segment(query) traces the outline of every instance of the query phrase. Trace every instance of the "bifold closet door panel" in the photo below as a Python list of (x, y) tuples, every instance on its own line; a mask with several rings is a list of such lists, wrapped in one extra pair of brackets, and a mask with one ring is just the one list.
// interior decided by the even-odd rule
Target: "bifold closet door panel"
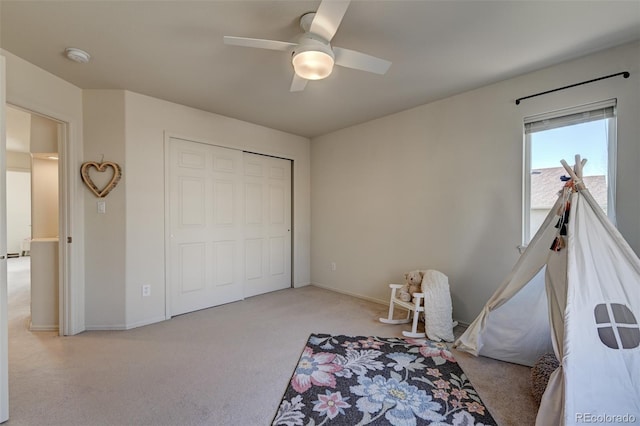
[(244, 295), (246, 297), (291, 287), (291, 161), (283, 159), (248, 153), (244, 153), (244, 180), (245, 212), (244, 216), (245, 278)]
[(170, 312), (172, 316), (242, 299), (244, 278), (243, 257), (243, 155), (241, 151), (172, 138), (169, 145), (169, 216), (168, 287), (170, 291)]

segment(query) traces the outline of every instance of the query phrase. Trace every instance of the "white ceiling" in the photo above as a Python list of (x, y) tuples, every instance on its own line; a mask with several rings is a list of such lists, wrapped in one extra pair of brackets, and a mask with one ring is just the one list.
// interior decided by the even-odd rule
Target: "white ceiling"
[[(640, 1), (515, 1), (482, 1), (460, 0), (436, 1), (352, 1), (331, 44), (363, 52), (394, 62), (385, 76), (337, 67), (328, 79), (309, 83), (303, 92), (288, 92), (293, 72), (287, 53), (223, 45), (223, 35), (228, 35), (291, 41), (300, 33), (299, 17), (306, 12), (316, 10), (320, 2), (303, 0), (273, 1), (16, 1), (0, 1), (0, 47), (84, 89), (124, 89), (304, 136), (312, 137), (409, 108), (624, 43), (640, 39)], [(65, 47), (83, 48), (93, 56), (89, 65), (72, 63), (63, 57)]]

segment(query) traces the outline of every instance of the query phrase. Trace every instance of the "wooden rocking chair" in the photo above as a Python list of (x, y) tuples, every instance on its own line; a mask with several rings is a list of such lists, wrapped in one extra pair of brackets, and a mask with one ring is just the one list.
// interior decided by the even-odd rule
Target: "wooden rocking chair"
[[(426, 336), (425, 332), (419, 333), (417, 329), (420, 313), (424, 312), (424, 307), (422, 301), (424, 294), (422, 293), (413, 293), (413, 297), (411, 301), (404, 301), (398, 298), (396, 295), (397, 290), (404, 286), (401, 284), (388, 284), (391, 289), (391, 295), (388, 316), (387, 318), (379, 318), (380, 322), (388, 324), (404, 324), (412, 321), (412, 327), (411, 331), (403, 331), (402, 333), (405, 337), (416, 338), (422, 338)], [(398, 319), (394, 319), (394, 310), (395, 304), (407, 310), (407, 314), (406, 318)], [(413, 319), (411, 319), (412, 313), (413, 315)]]
[[(451, 300), (447, 275), (435, 270), (425, 270), (422, 285), (423, 292), (412, 293), (412, 301), (404, 301), (397, 297), (396, 293), (404, 286), (400, 284), (389, 284), (391, 291), (388, 318), (378, 318), (381, 322), (389, 324), (402, 324), (412, 322), (411, 331), (403, 331), (402, 333), (405, 337), (416, 338), (428, 338), (435, 341), (453, 341), (453, 328), (459, 324), (451, 319), (452, 311)], [(394, 309), (396, 305), (407, 310), (406, 318), (394, 319)], [(424, 314), (425, 326), (425, 331), (421, 333), (417, 330), (418, 324), (421, 314)]]

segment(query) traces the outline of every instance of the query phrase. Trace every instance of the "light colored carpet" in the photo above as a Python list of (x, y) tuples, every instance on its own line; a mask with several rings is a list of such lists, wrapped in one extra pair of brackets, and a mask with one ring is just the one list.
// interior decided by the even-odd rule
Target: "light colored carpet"
[[(6, 425), (116, 425), (267, 425), (273, 417), (309, 334), (316, 333), (375, 336), (400, 336), (404, 327), (378, 323), (378, 318), (387, 314), (384, 306), (311, 286), (280, 291), (177, 317), (172, 320), (127, 331), (87, 332), (71, 337), (60, 337), (54, 332), (28, 332), (29, 309), (28, 258), (9, 259), (9, 355), (10, 419)], [(535, 407), (529, 391), (529, 368), (475, 357), (454, 351), (456, 357), (499, 425), (532, 425), (535, 420)]]

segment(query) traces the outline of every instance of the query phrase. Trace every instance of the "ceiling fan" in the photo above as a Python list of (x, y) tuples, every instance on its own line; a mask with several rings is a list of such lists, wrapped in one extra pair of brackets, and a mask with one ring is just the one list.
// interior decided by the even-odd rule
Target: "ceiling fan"
[(297, 42), (289, 42), (241, 37), (224, 36), (224, 44), (231, 45), (274, 50), (290, 52), (292, 64), (295, 71), (290, 91), (302, 91), (309, 80), (319, 80), (327, 77), (331, 74), (334, 64), (345, 67), (380, 74), (385, 74), (391, 65), (389, 61), (348, 49), (333, 46), (329, 43), (336, 33), (351, 0), (323, 0), (317, 11), (304, 14), (300, 19), (300, 25), (305, 34), (300, 35)]

